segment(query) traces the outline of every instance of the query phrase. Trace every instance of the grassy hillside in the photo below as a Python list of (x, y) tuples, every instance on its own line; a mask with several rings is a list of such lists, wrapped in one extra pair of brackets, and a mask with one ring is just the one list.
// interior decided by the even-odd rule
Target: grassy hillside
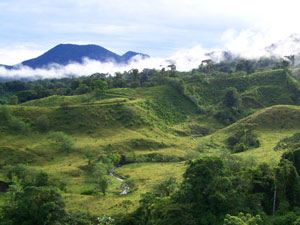
[(238, 121), (231, 125), (219, 130), (211, 135), (199, 139), (198, 148), (200, 151), (201, 149), (207, 154), (219, 154), (230, 153), (228, 146), (228, 138), (232, 137), (242, 132), (250, 131), (256, 136), (260, 143), (260, 147), (250, 147), (246, 150), (235, 154), (244, 158), (252, 160), (257, 163), (262, 162), (267, 162), (273, 165), (277, 164), (283, 152), (281, 151), (274, 151), (274, 148), (279, 141), (285, 137), (289, 137), (300, 131), (300, 106), (280, 105), (274, 106), (262, 109), (251, 115)]
[[(8, 165), (25, 164), (33, 171), (46, 171), (51, 178), (63, 186), (62, 191), (68, 210), (75, 212), (88, 212), (95, 216), (104, 214), (113, 215), (134, 211), (137, 207), (142, 194), (152, 191), (155, 186), (167, 178), (173, 177), (180, 181), (186, 168), (185, 162), (205, 155), (219, 155), (234, 154), (254, 163), (263, 161), (275, 165), (283, 153), (273, 149), (280, 139), (291, 136), (300, 129), (300, 107), (298, 106), (300, 93), (297, 81), (282, 69), (273, 71), (237, 76), (229, 75), (216, 77), (187, 78), (183, 84), (183, 91), (168, 85), (138, 88), (122, 88), (110, 89), (100, 98), (91, 93), (79, 95), (67, 96), (54, 95), (20, 104), (0, 107), (0, 180), (8, 181), (5, 171)], [(223, 108), (224, 91), (229, 87), (236, 87), (242, 99), (242, 109), (252, 114), (226, 127), (215, 119), (215, 111), (199, 112), (198, 106), (206, 106), (216, 110)], [(119, 155), (122, 166), (113, 173), (132, 186), (131, 193), (120, 195), (124, 188), (119, 180), (112, 176), (106, 175), (109, 183), (106, 197), (97, 189), (98, 183), (94, 171), (103, 158), (114, 154)], [(230, 136), (238, 139), (234, 145), (242, 144), (243, 149), (228, 145)], [(65, 146), (52, 136), (63, 135), (63, 142), (70, 142), (70, 147)], [(248, 146), (247, 138), (256, 143)], [(4, 197), (0, 194), (0, 201)]]
[(248, 75), (230, 75), (226, 74), (221, 76), (197, 80), (192, 79), (186, 82), (186, 91), (187, 95), (194, 96), (200, 105), (220, 104), (225, 89), (231, 87), (235, 87), (242, 96), (243, 104), (246, 108), (260, 108), (280, 104), (284, 104), (291, 105), (298, 104), (298, 99), (300, 95), (299, 86), (298, 82), (284, 70), (274, 70), (261, 72)]
[[(76, 211), (88, 211), (93, 214), (109, 214), (126, 211), (121, 201), (128, 200), (133, 201), (132, 210), (137, 204), (141, 193), (148, 191), (155, 185), (167, 177), (173, 177), (180, 179), (185, 167), (183, 161), (188, 151), (194, 148), (195, 142), (191, 141), (193, 130), (184, 124), (193, 122), (197, 116), (195, 107), (175, 89), (167, 86), (133, 89), (120, 89), (110, 90), (103, 99), (95, 99), (92, 95), (70, 96), (72, 97), (53, 96), (37, 100), (30, 101), (20, 105), (1, 107), (0, 130), (1, 135), (0, 146), (1, 169), (8, 165), (26, 164), (35, 169), (42, 169), (66, 183), (64, 194), (68, 209)], [(139, 162), (126, 165), (115, 172), (121, 177), (134, 180), (137, 190), (127, 195), (119, 195), (122, 190), (120, 182), (113, 177), (109, 177), (110, 182), (107, 196), (91, 194), (97, 185), (90, 171), (87, 170), (88, 160), (84, 154), (88, 151), (97, 152), (91, 162), (96, 163), (101, 155), (106, 155), (112, 153), (117, 153), (124, 157), (129, 153), (133, 153), (138, 156), (155, 157), (153, 162)], [(59, 131), (63, 132), (74, 140), (74, 145), (70, 151), (64, 151), (59, 148), (48, 138), (50, 134)], [(45, 131), (40, 131), (38, 118), (44, 114), (49, 120), (49, 125)], [(14, 124), (7, 119), (7, 113), (14, 120), (22, 121), (26, 128)], [(0, 176), (4, 178), (4, 170), (0, 170)], [(179, 130), (184, 132), (184, 136), (178, 134)]]

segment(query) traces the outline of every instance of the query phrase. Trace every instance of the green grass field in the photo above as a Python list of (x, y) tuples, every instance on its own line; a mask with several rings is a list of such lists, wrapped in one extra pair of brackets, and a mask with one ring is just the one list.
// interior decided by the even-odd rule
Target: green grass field
[[(13, 117), (25, 122), (28, 126), (26, 133), (9, 124), (4, 115), (0, 117), (0, 168), (6, 165), (26, 164), (32, 168), (41, 169), (58, 178), (66, 183), (66, 188), (62, 193), (66, 202), (67, 210), (89, 212), (93, 215), (99, 215), (106, 214), (113, 215), (134, 210), (138, 205), (141, 194), (151, 191), (154, 186), (169, 177), (173, 177), (180, 181), (186, 167), (184, 161), (176, 162), (148, 162), (127, 164), (118, 169), (115, 174), (125, 179), (134, 179), (136, 190), (126, 195), (120, 195), (122, 183), (113, 177), (109, 176), (109, 186), (106, 197), (102, 193), (86, 194), (94, 190), (97, 185), (90, 172), (85, 169), (89, 163), (85, 155), (86, 150), (98, 151), (98, 154), (93, 161), (97, 162), (97, 157), (111, 153), (118, 153), (122, 155), (133, 152), (137, 155), (145, 155), (155, 153), (168, 156), (175, 156), (183, 160), (191, 159), (204, 155), (220, 155), (226, 152), (226, 139), (239, 129), (249, 126), (254, 127), (253, 132), (257, 135), (261, 145), (256, 148), (235, 154), (246, 159), (250, 158), (257, 162), (268, 162), (275, 166), (283, 152), (275, 152), (273, 148), (281, 138), (290, 136), (298, 131), (300, 127), (300, 106), (275, 106), (259, 110), (255, 113), (227, 127), (217, 122), (213, 117), (197, 114), (195, 105), (176, 90), (168, 86), (160, 86), (150, 88), (124, 89), (112, 89), (101, 99), (96, 99), (90, 94), (75, 96), (53, 96), (42, 99), (30, 101), (16, 106), (7, 106), (7, 109), (1, 108), (1, 116), (8, 109)], [(63, 151), (58, 148), (48, 138), (49, 132), (62, 131), (74, 140), (74, 145), (69, 152)], [(48, 130), (43, 132), (39, 131), (36, 118), (45, 114), (49, 120)], [(192, 128), (196, 125), (211, 130), (212, 134), (202, 137)], [(128, 207), (122, 203), (126, 200), (130, 200), (133, 204)], [(3, 169), (0, 170), (0, 180), (5, 180)], [(260, 79), (258, 74), (250, 79)], [(0, 193), (0, 204), (4, 195)]]

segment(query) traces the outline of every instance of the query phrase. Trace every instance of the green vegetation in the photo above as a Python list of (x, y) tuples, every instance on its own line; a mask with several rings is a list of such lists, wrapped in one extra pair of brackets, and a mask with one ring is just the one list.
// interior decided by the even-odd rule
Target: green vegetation
[(27, 82), (15, 81), (0, 83), (0, 100), (3, 104), (0, 108), (0, 181), (10, 186), (7, 193), (0, 193), (0, 224), (136, 224), (140, 225), (161, 224), (268, 224), (298, 224), (300, 216), (299, 206), (300, 198), (299, 180), (300, 166), (300, 105), (299, 70), (291, 70), (292, 64), (275, 59), (237, 60), (215, 64), (210, 60), (203, 62), (198, 68), (188, 72), (179, 72), (170, 64), (171, 70), (133, 70), (113, 76), (96, 74), (86, 77), (43, 80)]

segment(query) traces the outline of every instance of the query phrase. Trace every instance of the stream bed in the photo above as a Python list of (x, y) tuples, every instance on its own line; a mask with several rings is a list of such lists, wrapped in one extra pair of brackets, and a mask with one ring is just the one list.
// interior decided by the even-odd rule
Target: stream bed
[[(115, 168), (108, 174), (113, 177), (122, 183), (124, 182), (124, 179), (121, 178), (116, 176), (114, 173), (117, 169), (121, 168), (121, 166)], [(124, 188), (122, 192), (121, 191), (120, 195), (124, 195), (128, 194), (128, 193), (130, 189), (128, 186), (124, 186)]]

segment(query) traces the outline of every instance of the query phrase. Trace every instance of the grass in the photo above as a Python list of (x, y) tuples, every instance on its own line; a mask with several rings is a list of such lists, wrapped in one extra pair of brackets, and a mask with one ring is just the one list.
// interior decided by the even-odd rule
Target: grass
[(222, 154), (223, 150), (221, 149), (226, 149), (226, 142), (227, 138), (233, 135), (240, 130), (247, 129), (251, 129), (257, 135), (261, 145), (257, 148), (252, 148), (246, 151), (240, 153), (236, 153), (236, 155), (244, 158), (252, 158), (259, 163), (262, 162), (267, 162), (275, 165), (278, 163), (283, 152), (280, 151), (276, 152), (273, 149), (281, 139), (292, 135), (300, 130), (300, 106), (281, 105), (274, 106), (263, 109), (229, 126), (219, 130), (212, 135), (197, 139), (199, 148), (206, 154)]
[[(141, 194), (151, 191), (154, 185), (160, 182), (169, 177), (175, 177), (179, 182), (182, 178), (181, 175), (182, 175), (186, 167), (183, 162), (179, 163), (138, 163), (134, 164), (126, 165), (116, 171), (117, 175), (122, 177), (131, 178), (136, 180), (137, 190), (132, 193), (125, 195), (119, 195), (122, 190), (120, 187), (121, 183), (114, 178), (110, 177), (110, 183), (107, 195), (105, 196), (99, 193), (95, 196), (88, 196), (82, 195), (75, 193), (65, 195), (66, 200), (68, 209), (72, 211), (82, 211), (82, 209), (86, 210), (93, 214), (97, 215), (108, 214), (118, 214), (121, 212), (126, 213), (127, 211), (122, 205), (122, 201), (129, 200), (134, 204), (131, 206), (131, 210), (138, 206), (138, 202)], [(88, 188), (85, 184), (83, 188)], [(83, 191), (75, 188), (73, 191), (78, 190)]]
[[(63, 193), (68, 211), (88, 211), (94, 215), (107, 214), (111, 215), (132, 210), (137, 207), (141, 194), (152, 190), (153, 186), (167, 177), (172, 176), (180, 180), (185, 167), (184, 162), (171, 163), (139, 163), (126, 165), (115, 172), (126, 179), (131, 178), (136, 181), (137, 190), (127, 195), (120, 195), (121, 189), (119, 181), (109, 176), (110, 183), (106, 197), (99, 193), (91, 195), (85, 194), (95, 190), (97, 184), (88, 171), (84, 169), (89, 162), (83, 153), (88, 149), (97, 150), (99, 155), (114, 152), (125, 154), (134, 150), (137, 155), (144, 154), (159, 153), (165, 155), (184, 157), (187, 151), (195, 147), (197, 142), (191, 142), (191, 136), (182, 137), (174, 133), (174, 129), (188, 130), (188, 121), (197, 121), (195, 107), (184, 97), (171, 87), (162, 86), (151, 88), (123, 89), (110, 90), (103, 99), (92, 99), (92, 95), (68, 96), (70, 97), (56, 96), (31, 101), (15, 106), (8, 106), (11, 115), (27, 123), (31, 131), (27, 134), (12, 130), (5, 118), (0, 116), (0, 150), (1, 164), (5, 165), (26, 164), (33, 168), (41, 169), (58, 178), (66, 183), (66, 187)], [(71, 152), (60, 151), (47, 137), (50, 131), (62, 131), (71, 137), (75, 143)], [(44, 114), (49, 118), (50, 126), (46, 132), (39, 132), (36, 125), (36, 118)], [(125, 200), (129, 200), (134, 204), (127, 209), (121, 204)], [(63, 102), (69, 103), (66, 108), (60, 107)], [(3, 178), (3, 172), (0, 168), (0, 177)]]
[[(141, 194), (151, 191), (154, 186), (169, 177), (174, 177), (180, 182), (186, 167), (185, 162), (151, 163), (137, 163), (125, 165), (116, 171), (117, 175), (126, 179), (134, 179), (138, 190), (126, 195), (120, 195), (121, 189), (119, 181), (112, 177), (108, 176), (110, 183), (106, 197), (100, 193), (88, 194), (94, 191), (97, 185), (90, 172), (85, 169), (88, 163), (84, 153), (87, 149), (98, 150), (98, 156), (114, 152), (124, 155), (133, 151), (138, 155), (156, 153), (183, 158), (190, 158), (207, 155), (221, 155), (228, 151), (226, 147), (226, 139), (237, 131), (251, 125), (256, 133), (261, 144), (259, 148), (251, 149), (236, 155), (246, 158), (252, 157), (258, 162), (268, 162), (274, 165), (279, 161), (282, 152), (275, 152), (273, 148), (279, 140), (298, 132), (300, 125), (300, 106), (274, 106), (260, 110), (253, 114), (225, 128), (210, 115), (197, 115), (195, 106), (175, 89), (167, 86), (131, 89), (124, 88), (109, 90), (107, 94), (100, 99), (96, 99), (90, 94), (75, 96), (53, 96), (9, 107), (11, 115), (27, 123), (31, 130), (26, 134), (13, 130), (3, 116), (0, 116), (0, 150), (1, 166), (20, 163), (27, 164), (33, 168), (42, 169), (66, 183), (66, 188), (62, 193), (66, 202), (67, 209), (74, 212), (81, 211), (89, 212), (93, 215), (114, 215), (131, 211), (137, 207)], [(51, 131), (62, 131), (74, 139), (74, 146), (71, 152), (61, 151), (46, 138)], [(40, 115), (46, 115), (51, 123), (47, 132), (39, 132), (35, 121)], [(204, 137), (200, 137), (192, 126), (207, 128), (213, 133)], [(134, 204), (128, 208), (121, 203), (126, 200), (130, 200)], [(257, 74), (247, 79), (260, 80), (262, 75)], [(3, 170), (0, 169), (0, 179), (4, 179)], [(63, 102), (68, 102), (67, 107), (60, 107)], [(209, 97), (210, 93), (206, 93), (203, 98)], [(0, 204), (4, 195), (0, 194)], [(215, 81), (211, 81), (210, 85), (215, 85)], [(97, 162), (97, 155), (93, 161)], [(2, 107), (0, 114), (4, 112)]]

